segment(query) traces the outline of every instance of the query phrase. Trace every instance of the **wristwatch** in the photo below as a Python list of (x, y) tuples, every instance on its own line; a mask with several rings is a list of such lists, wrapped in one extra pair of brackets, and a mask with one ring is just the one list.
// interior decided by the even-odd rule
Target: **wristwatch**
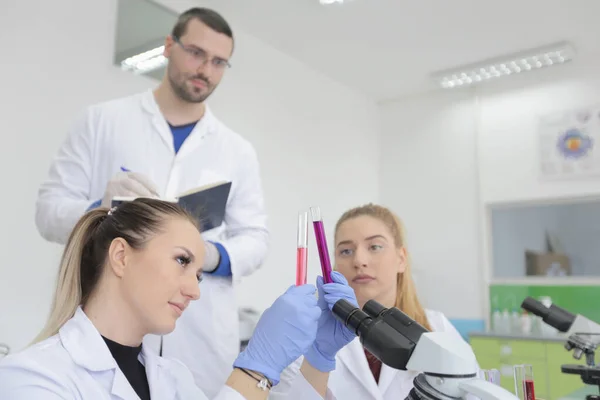
[[(249, 371), (243, 368), (237, 367), (243, 372), (249, 376), (257, 381), (257, 387), (264, 391), (269, 390), (271, 389), (273, 385), (271, 381), (263, 375), (255, 371)], [(257, 375), (259, 376), (255, 376), (255, 374)]]
[(258, 381), (257, 386), (259, 388), (264, 391), (265, 391), (271, 388), (271, 386), (268, 379), (264, 377), (262, 379)]

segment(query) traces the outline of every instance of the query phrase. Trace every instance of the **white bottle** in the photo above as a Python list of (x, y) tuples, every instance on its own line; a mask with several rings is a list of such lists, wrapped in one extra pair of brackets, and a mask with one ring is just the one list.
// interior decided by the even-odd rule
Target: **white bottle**
[(552, 305), (552, 301), (551, 297), (547, 296), (542, 296), (538, 299), (545, 307), (549, 307)]
[(511, 333), (516, 334), (520, 334), (522, 333), (521, 324), (521, 316), (516, 308), (514, 309), (513, 309), (510, 316), (511, 320), (510, 329), (511, 329)]
[(511, 329), (511, 316), (508, 310), (509, 309), (504, 309), (502, 313), (501, 320), (501, 325), (502, 329), (501, 333), (507, 334), (510, 333)]
[(502, 322), (501, 317), (501, 313), (499, 309), (495, 309), (492, 313), (492, 331), (495, 333), (500, 333), (501, 331), (501, 324)]
[(521, 333), (525, 335), (530, 335), (532, 332), (532, 321), (533, 323), (531, 316), (527, 311), (523, 310), (523, 312), (520, 317), (521, 329)]
[[(555, 328), (547, 324), (542, 320), (540, 319), (539, 323), (540, 325), (540, 332), (542, 336), (549, 337), (555, 336), (558, 332)], [(542, 296), (538, 299), (544, 306), (549, 307), (552, 305), (552, 301), (551, 297), (547, 296)]]

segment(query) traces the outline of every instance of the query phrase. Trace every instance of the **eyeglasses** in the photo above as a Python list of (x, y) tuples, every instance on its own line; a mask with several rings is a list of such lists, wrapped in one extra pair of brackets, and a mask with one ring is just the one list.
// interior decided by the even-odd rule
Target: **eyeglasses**
[(203, 50), (197, 47), (187, 46), (182, 43), (179, 38), (173, 36), (173, 40), (198, 64), (205, 65), (209, 61), (214, 68), (221, 70), (232, 67), (228, 60), (216, 57), (209, 60), (207, 53)]

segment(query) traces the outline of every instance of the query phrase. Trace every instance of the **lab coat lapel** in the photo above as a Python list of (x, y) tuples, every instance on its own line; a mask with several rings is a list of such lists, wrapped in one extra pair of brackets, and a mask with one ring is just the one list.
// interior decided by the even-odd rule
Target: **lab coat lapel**
[(183, 143), (179, 151), (176, 156), (178, 158), (183, 158), (191, 154), (194, 154), (196, 149), (200, 146), (207, 136), (218, 132), (218, 124), (208, 105), (205, 103), (205, 112), (203, 117), (196, 125), (190, 134)]
[(76, 364), (87, 370), (93, 375), (97, 376), (96, 380), (100, 385), (104, 386), (104, 390), (109, 391), (115, 396), (124, 400), (139, 399), (137, 395), (118, 366), (106, 344), (95, 327), (80, 307), (78, 307), (73, 318), (68, 321), (59, 331), (59, 336), (64, 347)]
[(385, 394), (392, 384), (395, 382), (394, 390), (398, 390), (399, 385), (403, 388), (408, 386), (412, 386), (412, 382), (417, 373), (410, 371), (403, 371), (392, 368), (384, 364), (381, 370), (379, 382), (379, 389), (385, 399)]
[(141, 360), (145, 367), (150, 389), (150, 399), (172, 400), (175, 399), (177, 392), (177, 383), (175, 378), (164, 365), (163, 361), (164, 360), (150, 350), (143, 347), (142, 350)]
[(379, 389), (383, 394), (387, 390), (394, 379), (398, 374), (398, 370), (389, 367), (385, 365), (382, 365), (379, 381)]
[[(206, 135), (218, 132), (218, 122), (207, 104), (205, 104), (205, 113), (201, 120), (196, 125), (176, 155), (176, 157), (184, 157), (188, 154), (192, 153), (194, 149), (198, 147), (204, 139)], [(174, 149), (173, 138), (170, 127), (161, 112), (155, 100), (153, 92), (154, 91), (150, 90), (143, 94), (141, 100), (143, 109), (150, 114), (153, 127), (160, 135), (163, 141), (174, 154)]]
[(139, 400), (139, 397), (127, 379), (119, 368), (116, 368), (115, 370), (112, 388), (111, 389), (111, 395), (115, 396), (124, 400)]
[(153, 90), (149, 90), (141, 95), (141, 101), (142, 109), (148, 113), (150, 117), (152, 126), (160, 136), (167, 147), (174, 153), (173, 137), (171, 133), (170, 128), (166, 120), (162, 114), (154, 98)]
[(372, 394), (374, 398), (380, 398), (380, 391), (369, 367), (363, 347), (358, 337), (338, 352), (338, 356), (343, 363), (356, 379), (368, 392)]
[(381, 367), (381, 372), (379, 375), (379, 390), (384, 394), (394, 379), (397, 375), (398, 370), (391, 368), (384, 364)]

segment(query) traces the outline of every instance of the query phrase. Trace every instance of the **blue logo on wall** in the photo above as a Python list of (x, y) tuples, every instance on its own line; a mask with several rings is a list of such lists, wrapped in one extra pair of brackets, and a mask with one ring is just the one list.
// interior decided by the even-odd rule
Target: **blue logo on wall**
[(593, 147), (593, 139), (579, 130), (579, 129), (573, 128), (568, 130), (562, 135), (559, 137), (557, 145), (558, 149), (564, 157), (571, 158), (578, 158), (585, 157)]

